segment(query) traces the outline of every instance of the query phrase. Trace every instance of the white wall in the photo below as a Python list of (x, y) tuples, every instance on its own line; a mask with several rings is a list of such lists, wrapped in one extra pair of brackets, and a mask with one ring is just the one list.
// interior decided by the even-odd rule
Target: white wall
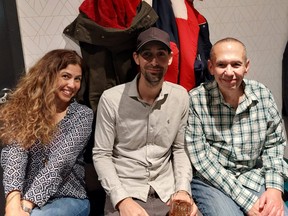
[[(281, 66), (282, 56), (286, 42), (288, 38), (288, 28), (287, 24), (288, 18), (288, 0), (205, 0), (203, 1), (195, 0), (195, 6), (207, 19), (210, 26), (211, 41), (213, 43), (224, 37), (230, 36), (235, 37), (241, 40), (246, 44), (249, 58), (252, 60), (251, 69), (248, 78), (256, 79), (269, 87), (273, 93), (279, 109), (282, 107), (281, 90)], [(34, 62), (48, 51), (52, 49), (65, 47), (77, 49), (79, 52), (79, 47), (62, 34), (64, 28), (74, 20), (78, 14), (78, 9), (83, 0), (17, 0), (18, 13), (24, 53), (24, 58), (26, 66), (31, 66)]]
[(282, 95), (281, 91), (282, 81), (282, 58), (285, 46), (288, 39), (288, 0), (207, 0), (201, 1), (195, 0), (195, 7), (207, 18), (210, 28), (210, 38), (213, 43), (222, 38), (229, 36), (236, 37), (246, 44), (248, 55), (251, 61), (251, 68), (247, 77), (253, 79), (260, 81), (269, 87), (273, 93), (277, 104), (280, 110), (282, 107)]
[(16, 0), (19, 20), (20, 29), (23, 47), (25, 65), (28, 67), (30, 66), (47, 52), (53, 49), (69, 47), (70, 48), (74, 48), (78, 51), (80, 50), (77, 45), (62, 34), (64, 28), (68, 25), (75, 19), (79, 12), (78, 8), (83, 1), (81, 0)]
[[(210, 38), (213, 44), (220, 39), (228, 36), (235, 37), (239, 39), (246, 44), (248, 55), (251, 61), (251, 67), (247, 78), (258, 80), (266, 85), (272, 91), (279, 109), (280, 111), (282, 108), (282, 61), (283, 54), (288, 38), (288, 0), (207, 0), (201, 1), (195, 0), (195, 8), (208, 20), (210, 32)], [(288, 158), (288, 148), (286, 146), (285, 157)], [(288, 118), (286, 119), (286, 131), (288, 127)]]

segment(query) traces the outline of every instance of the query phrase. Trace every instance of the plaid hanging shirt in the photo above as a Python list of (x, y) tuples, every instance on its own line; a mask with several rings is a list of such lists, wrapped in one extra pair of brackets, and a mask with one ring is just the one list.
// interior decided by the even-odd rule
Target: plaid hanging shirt
[(284, 177), (287, 177), (288, 169), (286, 162), (283, 159), (284, 149), (286, 144), (285, 137), (282, 125), (282, 119), (277, 109), (276, 104), (270, 91), (262, 84), (258, 82), (243, 79), (244, 95), (236, 110), (226, 103), (218, 88), (216, 81), (205, 83), (189, 92), (190, 98), (190, 106), (187, 130), (186, 131), (186, 140), (188, 149), (192, 163), (195, 169), (195, 177), (201, 179), (205, 182), (221, 190), (235, 201), (240, 206), (247, 212), (259, 198), (246, 189), (248, 188), (259, 192), (264, 183), (266, 188), (275, 188), (283, 191), (283, 187)]

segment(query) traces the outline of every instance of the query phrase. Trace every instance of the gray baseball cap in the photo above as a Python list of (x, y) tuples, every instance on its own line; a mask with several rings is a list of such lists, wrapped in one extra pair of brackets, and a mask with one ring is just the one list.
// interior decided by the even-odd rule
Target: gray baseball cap
[(162, 43), (166, 46), (169, 51), (171, 51), (170, 44), (170, 37), (168, 33), (158, 28), (154, 27), (150, 27), (150, 28), (140, 33), (137, 39), (137, 46), (136, 51), (139, 51), (143, 46), (149, 42), (153, 41), (157, 41)]

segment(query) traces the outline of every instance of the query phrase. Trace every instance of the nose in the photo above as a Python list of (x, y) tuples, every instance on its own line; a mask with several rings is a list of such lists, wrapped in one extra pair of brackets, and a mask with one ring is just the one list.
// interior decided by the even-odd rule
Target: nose
[(230, 65), (231, 64), (227, 65), (225, 72), (227, 76), (228, 75), (233, 76), (234, 74), (232, 66)]
[(68, 87), (73, 88), (75, 87), (75, 83), (74, 79), (69, 79), (67, 85), (68, 83)]
[(156, 56), (153, 56), (152, 61), (151, 59), (151, 64), (154, 66), (158, 65), (158, 61)]

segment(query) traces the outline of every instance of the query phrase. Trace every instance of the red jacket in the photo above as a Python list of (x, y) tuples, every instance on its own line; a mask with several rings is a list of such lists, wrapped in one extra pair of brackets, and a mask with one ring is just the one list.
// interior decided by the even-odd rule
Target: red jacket
[(195, 81), (194, 65), (197, 54), (198, 41), (199, 31), (199, 25), (207, 21), (194, 7), (193, 2), (186, 0), (171, 0), (172, 6), (176, 20), (178, 30), (179, 42), (179, 52), (180, 50), (179, 57), (179, 79), (178, 83), (187, 89), (188, 91), (195, 87), (196, 82)]
[(137, 7), (142, 0), (117, 0), (113, 1), (105, 0), (84, 0), (84, 2), (80, 5), (79, 10), (84, 13), (92, 20), (99, 25), (106, 27), (116, 28), (120, 29), (124, 29), (130, 27), (132, 20), (135, 16)]

